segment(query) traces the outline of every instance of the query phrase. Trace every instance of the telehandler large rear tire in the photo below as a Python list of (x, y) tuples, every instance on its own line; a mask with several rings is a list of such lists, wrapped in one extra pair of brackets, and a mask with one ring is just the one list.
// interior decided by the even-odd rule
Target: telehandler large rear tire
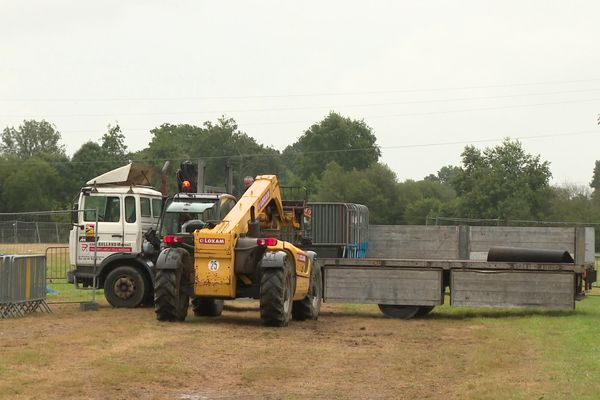
[(291, 316), (292, 310), (294, 278), (292, 267), (286, 258), (283, 268), (263, 268), (260, 289), (260, 312), (262, 323), (268, 326), (282, 327), (288, 325)]
[(224, 303), (224, 301), (220, 299), (207, 298), (197, 297), (193, 297), (192, 300), (192, 308), (195, 316), (205, 316), (214, 317), (219, 316), (222, 314)]
[(293, 302), (292, 313), (293, 320), (317, 320), (319, 315), (322, 299), (322, 272), (315, 256), (311, 261), (312, 267), (309, 291), (306, 297), (301, 300)]
[(155, 282), (155, 312), (159, 321), (184, 321), (187, 315), (189, 303), (189, 297), (182, 289), (182, 280), (183, 274), (181, 269), (174, 270), (170, 269), (160, 269), (156, 271)]

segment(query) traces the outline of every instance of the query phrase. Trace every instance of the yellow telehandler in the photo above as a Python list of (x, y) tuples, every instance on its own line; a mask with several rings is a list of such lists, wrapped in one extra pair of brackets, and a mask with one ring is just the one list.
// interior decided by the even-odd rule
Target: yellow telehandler
[[(267, 326), (286, 326), (291, 318), (298, 320), (317, 319), (322, 301), (322, 277), (316, 253), (302, 250), (290, 243), (279, 239), (278, 234), (283, 227), (299, 228), (301, 224), (296, 213), (284, 210), (278, 181), (275, 175), (259, 175), (236, 203), (232, 195), (219, 194), (180, 193), (167, 201), (164, 207), (160, 231), (163, 248), (158, 257), (155, 267), (155, 310), (158, 321), (183, 321), (187, 316), (190, 296), (192, 300), (194, 314), (198, 316), (219, 316), (225, 299), (252, 298), (259, 300), (261, 321)], [(194, 186), (182, 179), (180, 187), (184, 189)]]

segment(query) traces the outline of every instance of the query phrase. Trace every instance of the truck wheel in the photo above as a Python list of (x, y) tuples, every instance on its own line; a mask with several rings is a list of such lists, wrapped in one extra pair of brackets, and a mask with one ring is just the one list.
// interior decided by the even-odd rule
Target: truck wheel
[(104, 291), (106, 299), (113, 307), (132, 308), (139, 306), (143, 301), (146, 294), (149, 288), (143, 275), (138, 269), (130, 266), (119, 266), (111, 271), (106, 278), (104, 285)]
[(408, 320), (414, 318), (420, 310), (420, 306), (398, 305), (379, 304), (378, 306), (383, 314), (389, 317)]
[(263, 268), (260, 289), (260, 311), (261, 319), (264, 325), (280, 327), (287, 326), (291, 317), (293, 293), (293, 274), (292, 269), (287, 260), (283, 268)]
[(170, 269), (160, 269), (156, 271), (155, 282), (155, 312), (159, 321), (184, 321), (187, 315), (189, 303), (189, 296), (181, 290), (182, 284), (182, 268), (176, 270)]
[(293, 302), (292, 311), (292, 316), (294, 320), (316, 320), (319, 315), (322, 299), (322, 271), (315, 258), (312, 267), (309, 291), (306, 297), (301, 300)]
[(195, 316), (207, 316), (214, 317), (219, 316), (222, 314), (224, 303), (224, 301), (220, 299), (205, 298), (197, 297), (192, 298), (192, 305), (193, 311)]

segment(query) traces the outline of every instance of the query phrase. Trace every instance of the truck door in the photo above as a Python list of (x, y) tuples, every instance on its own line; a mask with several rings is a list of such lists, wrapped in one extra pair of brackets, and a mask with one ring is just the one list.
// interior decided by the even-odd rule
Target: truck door
[[(121, 207), (122, 196), (117, 194), (106, 194), (93, 193), (83, 197), (82, 209), (91, 210), (80, 213), (80, 217), (78, 232), (77, 255), (77, 265), (82, 266), (90, 266), (94, 265), (94, 252), (96, 249), (97, 259), (97, 266), (106, 257), (113, 253), (123, 251), (123, 228)], [(96, 228), (96, 212), (96, 208), (98, 211), (98, 225)], [(98, 235), (97, 247), (94, 242), (94, 236)]]
[(142, 231), (141, 226), (142, 222), (140, 216), (140, 210), (138, 206), (139, 196), (127, 195), (124, 198), (124, 213), (123, 236), (123, 246), (126, 252), (140, 252), (142, 245)]

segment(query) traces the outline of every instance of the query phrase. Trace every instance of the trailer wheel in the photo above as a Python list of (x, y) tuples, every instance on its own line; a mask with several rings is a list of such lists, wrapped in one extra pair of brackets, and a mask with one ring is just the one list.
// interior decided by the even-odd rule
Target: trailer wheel
[(378, 306), (383, 314), (389, 317), (408, 320), (414, 318), (418, 313), (421, 307), (417, 306), (401, 305), (397, 305), (379, 304)]
[(160, 269), (156, 271), (155, 284), (155, 312), (159, 321), (184, 321), (187, 315), (189, 303), (189, 296), (182, 291), (183, 277), (182, 268), (174, 269)]
[(315, 257), (313, 261), (311, 274), (309, 291), (306, 297), (301, 300), (293, 302), (292, 313), (293, 320), (317, 320), (319, 315), (322, 299), (322, 271)]
[(292, 311), (293, 287), (293, 276), (292, 267), (286, 259), (283, 268), (263, 268), (260, 287), (260, 313), (263, 324), (269, 326), (283, 327), (288, 325)]
[(130, 266), (118, 266), (109, 273), (104, 282), (104, 293), (107, 300), (113, 307), (130, 308), (138, 307), (143, 301), (147, 291), (149, 290), (143, 275), (138, 269)]
[(207, 316), (212, 317), (221, 316), (223, 309), (224, 301), (220, 299), (205, 298), (197, 297), (193, 297), (192, 300), (192, 308), (195, 316)]
[(429, 314), (435, 307), (436, 306), (419, 306), (419, 309), (416, 315), (416, 317), (423, 317)]

